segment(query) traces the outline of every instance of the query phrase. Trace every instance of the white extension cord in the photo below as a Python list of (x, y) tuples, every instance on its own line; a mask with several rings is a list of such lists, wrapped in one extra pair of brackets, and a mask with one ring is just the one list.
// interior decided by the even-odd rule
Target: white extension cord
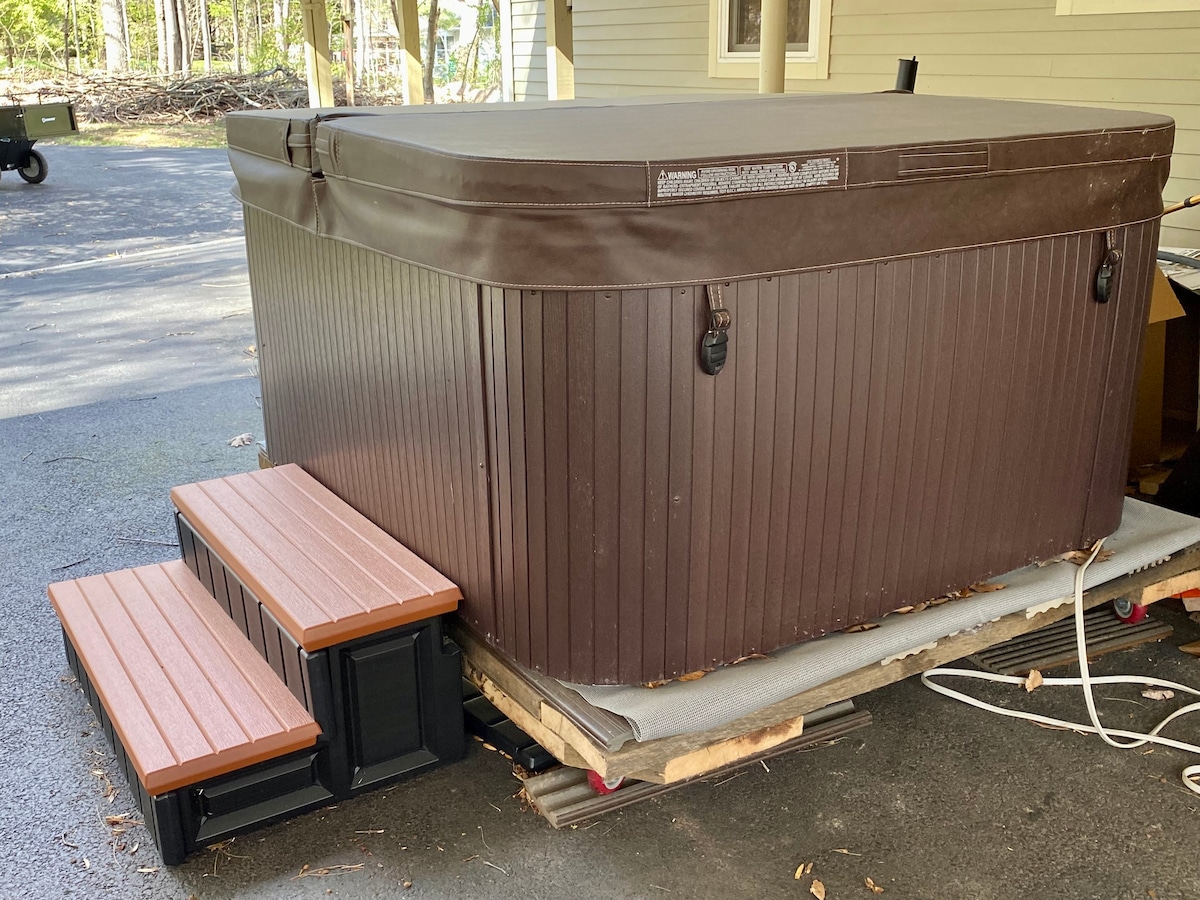
[[(1160, 732), (1172, 721), (1188, 713), (1200, 710), (1200, 702), (1191, 703), (1174, 711), (1147, 733), (1108, 729), (1101, 725), (1093, 696), (1092, 684), (1133, 684), (1169, 689), (1200, 697), (1200, 690), (1165, 680), (1138, 676), (1117, 676), (1091, 677), (1087, 658), (1084, 620), (1083, 589), (1086, 570), (1096, 557), (1103, 543), (1102, 539), (1095, 544), (1088, 559), (1077, 569), (1074, 585), (1074, 610), (1080, 673), (1079, 678), (1045, 677), (1042, 684), (1048, 686), (1082, 686), (1091, 726), (1026, 712), (998, 707), (931, 681), (938, 677), (959, 677), (1017, 685), (1026, 684), (1023, 678), (955, 668), (934, 668), (922, 673), (922, 683), (938, 693), (976, 707), (1009, 717), (1023, 719), (1053, 727), (1059, 727), (1081, 732), (1099, 734), (1106, 743), (1119, 749), (1130, 749), (1153, 743), (1200, 755), (1200, 746), (1161, 736)], [(1200, 795), (1200, 764), (1185, 767), (1182, 774), (1184, 786)]]

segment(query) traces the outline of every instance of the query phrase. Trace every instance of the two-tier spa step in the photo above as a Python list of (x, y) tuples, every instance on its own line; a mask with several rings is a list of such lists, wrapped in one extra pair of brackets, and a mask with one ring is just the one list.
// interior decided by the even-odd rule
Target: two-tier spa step
[(68, 658), (113, 745), (166, 863), (175, 864), (199, 847), (332, 800), (339, 800), (459, 758), (465, 750), (459, 649), (443, 634), (442, 615), (454, 611), (461, 596), (458, 587), (294, 465), (177, 487), (172, 492), (183, 560), (51, 585), (51, 600), (64, 626)]
[(442, 615), (454, 611), (462, 595), (457, 586), (295, 465), (285, 465), (173, 488), (183, 559), (296, 697), (311, 711), (329, 739), (336, 795), (346, 797), (462, 756), (465, 746), (460, 687), (460, 650), (443, 634)]
[(165, 862), (175, 864), (196, 848), (240, 829), (249, 820), (259, 824), (327, 802), (333, 795), (316, 770), (317, 745), (321, 730), (311, 714), (297, 701), (180, 560), (50, 585), (50, 599), (63, 627), (69, 662), (115, 749)]

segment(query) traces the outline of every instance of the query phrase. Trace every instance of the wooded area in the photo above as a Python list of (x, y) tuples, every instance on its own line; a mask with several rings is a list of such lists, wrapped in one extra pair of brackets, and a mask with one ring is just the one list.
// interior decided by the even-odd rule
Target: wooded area
[[(159, 76), (175, 81), (191, 81), (195, 76), (304, 71), (302, 0), (0, 0), (0, 52), (16, 83), (47, 76), (61, 80), (68, 72), (101, 83), (103, 73), (117, 78)], [(422, 76), (425, 98), (447, 100), (480, 99), (499, 89), (500, 71), (498, 0), (425, 0), (418, 6)], [(342, 0), (327, 5), (331, 54), (341, 102), (369, 102), (372, 97), (393, 95), (404, 68), (401, 0)], [(228, 83), (219, 77), (210, 83)]]

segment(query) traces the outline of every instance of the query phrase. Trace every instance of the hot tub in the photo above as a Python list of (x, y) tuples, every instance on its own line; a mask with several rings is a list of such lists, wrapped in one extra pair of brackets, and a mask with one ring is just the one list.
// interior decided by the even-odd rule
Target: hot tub
[(1139, 356), (1173, 133), (1170, 119), (1141, 113), (918, 95), (874, 94), (402, 109), (375, 114), (249, 113), (229, 116), (230, 155), (244, 207), (268, 449), (274, 462), (295, 462), (462, 586), (465, 622), (519, 663), (572, 682), (634, 683), (678, 675), (844, 628), (1110, 535), (1119, 525)]

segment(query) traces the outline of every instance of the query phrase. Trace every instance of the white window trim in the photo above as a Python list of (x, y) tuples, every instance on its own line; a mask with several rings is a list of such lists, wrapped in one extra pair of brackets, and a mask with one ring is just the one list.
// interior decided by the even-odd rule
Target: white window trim
[(1183, 11), (1200, 11), (1200, 0), (1056, 0), (1056, 15), (1126, 14)]
[[(721, 78), (757, 78), (759, 70), (759, 53), (755, 51), (743, 52), (728, 51), (729, 0), (710, 0), (709, 33), (709, 76)], [(808, 51), (790, 51), (786, 54), (785, 75), (786, 79), (827, 79), (829, 75), (829, 53), (831, 10), (832, 0), (811, 0), (810, 12), (809, 47)]]

